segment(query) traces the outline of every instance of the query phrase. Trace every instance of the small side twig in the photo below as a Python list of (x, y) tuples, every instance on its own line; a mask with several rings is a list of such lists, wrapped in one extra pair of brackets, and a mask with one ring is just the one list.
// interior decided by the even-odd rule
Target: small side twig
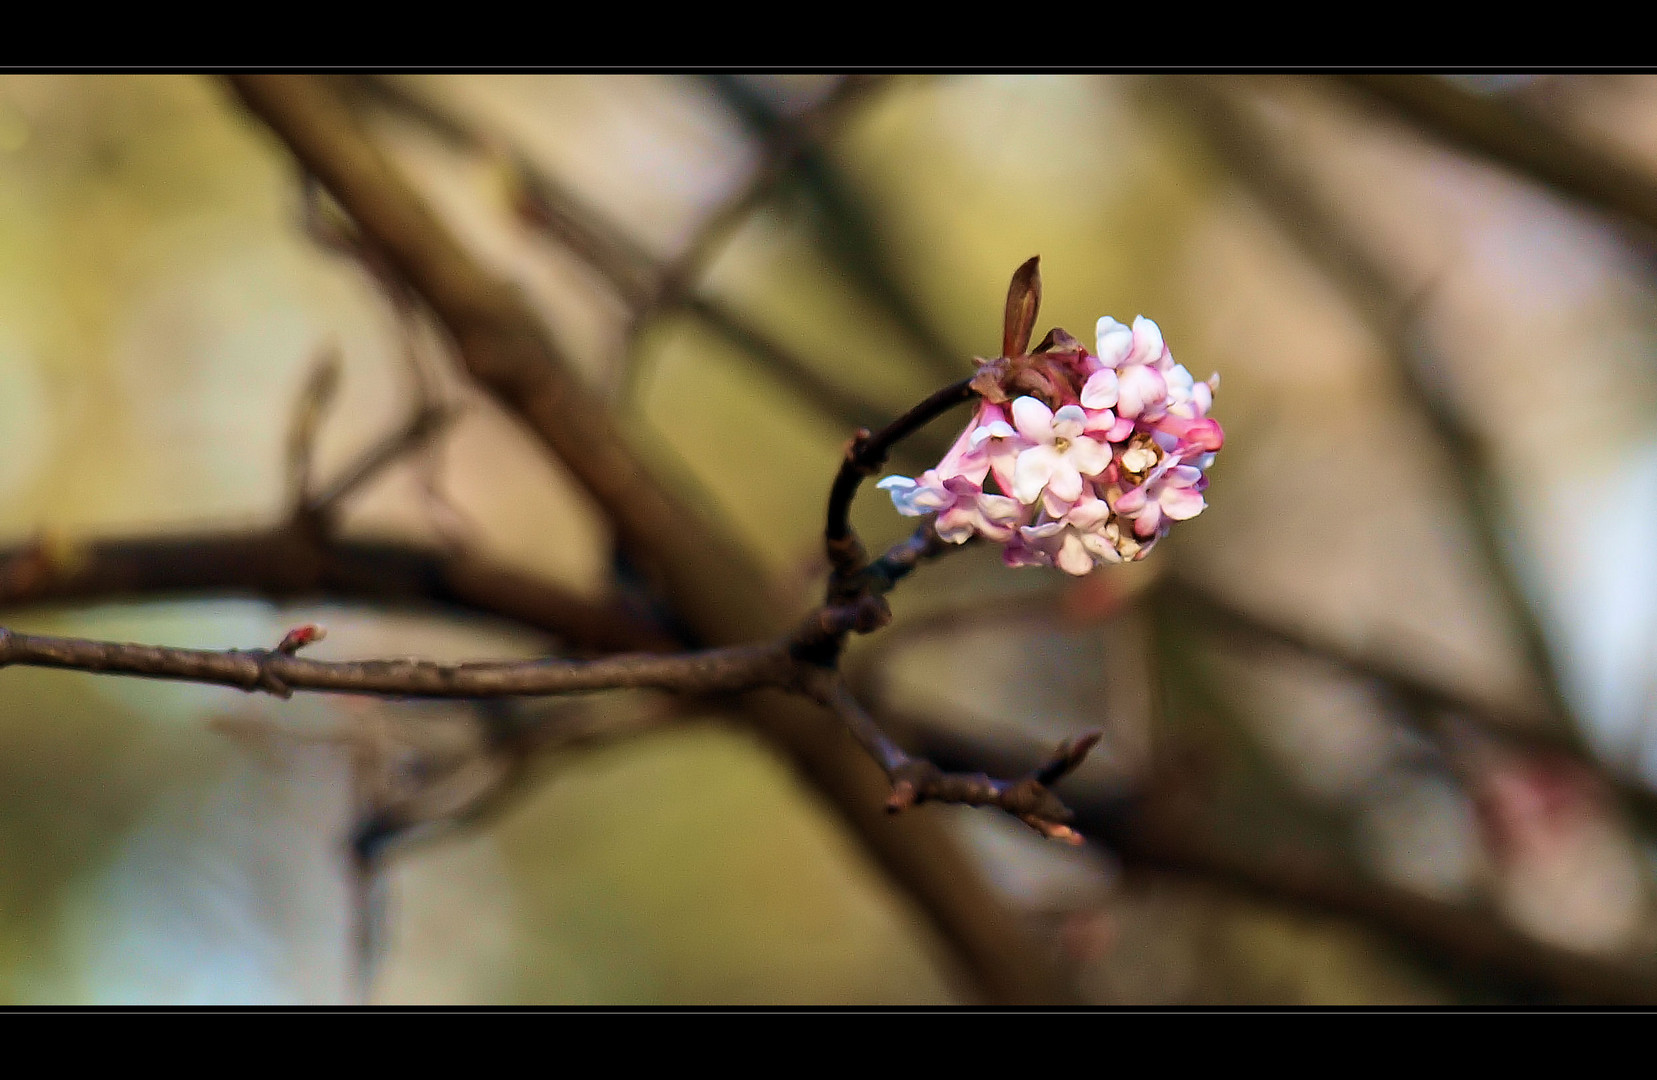
[(289, 427), (286, 452), (288, 505), (298, 511), (310, 502), (312, 495), (315, 443), (324, 416), (338, 390), (341, 374), (341, 358), (337, 348), (329, 345), (319, 353), (299, 397)]
[(1102, 737), (1102, 732), (1091, 732), (1061, 744), (1046, 763), (1016, 780), (995, 779), (983, 773), (947, 773), (928, 760), (911, 757), (878, 726), (838, 674), (825, 674), (807, 687), (810, 692), (837, 714), (892, 781), (892, 793), (885, 806), (893, 814), (928, 801), (978, 806), (995, 806), (1018, 818), (1043, 836), (1079, 846), (1085, 839), (1071, 827), (1076, 816), (1049, 788), (1078, 767)]
[(400, 459), (423, 448), (449, 428), (460, 415), (460, 408), (423, 402), (406, 422), (366, 451), (327, 487), (305, 501), (302, 511), (303, 517), (320, 522), (332, 522), (344, 500)]

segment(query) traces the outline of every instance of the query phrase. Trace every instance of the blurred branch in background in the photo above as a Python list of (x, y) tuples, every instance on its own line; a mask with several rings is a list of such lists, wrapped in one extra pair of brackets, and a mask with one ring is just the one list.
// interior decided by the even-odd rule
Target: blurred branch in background
[(1452, 79), (1428, 75), (1347, 74), (1339, 78), (1435, 136), (1459, 148), (1488, 158), (1552, 189), (1641, 226), (1649, 236), (1657, 236), (1657, 177), (1636, 163), (1624, 159), (1605, 146), (1497, 95), (1479, 93)]
[[(859, 283), (892, 314), (930, 368), (932, 379), (948, 382), (959, 376), (963, 365), (960, 357), (904, 286), (891, 265), (889, 249), (882, 242), (872, 214), (857, 191), (816, 140), (811, 126), (793, 123), (778, 114), (768, 101), (738, 76), (712, 75), (706, 79), (730, 106), (734, 114), (767, 145), (786, 148), (791, 171), (778, 171), (777, 178), (794, 177), (816, 212), (814, 221), (823, 236), (824, 248), (849, 280)], [(863, 93), (862, 83), (851, 88)]]
[(1337, 196), (1320, 186), (1299, 151), (1273, 127), (1245, 84), (1221, 79), (1185, 78), (1173, 85), (1225, 162), (1289, 235), (1340, 286), (1380, 340), (1386, 343), (1403, 393), (1430, 422), (1448, 466), (1441, 471), (1460, 488), (1458, 504), (1470, 515), (1488, 576), (1525, 646), (1527, 660), (1541, 680), (1551, 718), (1562, 737), (1581, 743), (1581, 732), (1564, 699), (1536, 604), (1503, 547), (1504, 526), (1490, 454), (1483, 437), (1464, 420), (1459, 409), (1433, 381), (1433, 373), (1445, 367), (1417, 323), (1422, 301), (1430, 301), (1433, 282), (1402, 282), (1384, 261), (1372, 255), (1360, 225), (1344, 213)]
[[(1226, 837), (1200, 769), (1193, 769), (1176, 737), (1166, 736), (1155, 762), (1129, 779), (1065, 785), (1065, 797), (1076, 813), (1076, 828), (1134, 869), (1166, 871), (1304, 911), (1336, 915), (1369, 926), (1471, 978), (1523, 989), (1526, 995), (1629, 1004), (1657, 1003), (1657, 967), (1597, 958), (1542, 942), (1505, 924), (1495, 911), (1442, 900), (1356, 874), (1324, 854), (1285, 843), (1270, 851), (1247, 851)], [(1445, 744), (1455, 741), (1443, 724), (1445, 714), (1489, 725), (1483, 730), (1530, 753), (1571, 752), (1560, 742), (1492, 718), (1488, 707), (1420, 681), (1418, 677), (1234, 607), (1195, 585), (1167, 578), (1122, 603), (1156, 609), (1163, 617), (1189, 619), (1205, 635), (1237, 643), (1257, 660), (1268, 661), (1271, 646), (1291, 648), (1383, 684), (1421, 710), (1403, 714), (1425, 734)], [(1057, 594), (1039, 593), (1015, 600), (1000, 598), (938, 609), (904, 622), (879, 641), (879, 651), (862, 659), (852, 680), (860, 696), (871, 703), (881, 725), (914, 752), (950, 768), (969, 761), (1008, 775), (1028, 766), (1039, 750), (974, 732), (969, 726), (891, 704), (882, 674), (891, 653), (931, 636), (968, 633), (975, 627), (1028, 625), (1047, 628), (1064, 605)], [(1648, 806), (1650, 793), (1623, 782), (1618, 791)], [(1587, 769), (1603, 772), (1598, 763), (1579, 758)]]
[[(1466, 977), (1485, 980), (1546, 1000), (1558, 995), (1581, 1002), (1657, 1005), (1657, 970), (1592, 957), (1544, 943), (1506, 925), (1494, 912), (1439, 901), (1410, 890), (1355, 876), (1312, 852), (1288, 848), (1268, 853), (1240, 851), (1220, 835), (1212, 807), (1203, 806), (1198, 784), (1180, 774), (1177, 760), (1168, 758), (1160, 775), (1132, 791), (1086, 790), (1065, 796), (1077, 814), (1076, 826), (1117, 855), (1129, 870), (1170, 872), (1306, 912), (1327, 914), (1357, 921)], [(1025, 767), (1040, 751), (1030, 746), (1012, 746), (964, 733), (961, 727), (881, 708), (880, 721), (915, 751), (948, 767), (971, 761), (1008, 774)]]
[[(790, 176), (809, 141), (879, 86), (879, 78), (846, 77), (817, 105), (804, 114), (765, 128), (761, 158), (747, 183), (708, 217), (678, 254), (666, 260), (654, 254), (559, 179), (535, 165), (498, 135), (481, 131), (395, 79), (383, 76), (358, 76), (345, 83), (348, 101), (391, 110), (415, 121), (464, 153), (502, 158), (521, 217), (601, 273), (633, 312), (612, 380), (622, 401), (636, 392), (641, 362), (636, 343), (653, 321), (683, 309), (717, 331), (786, 388), (825, 409), (828, 415), (851, 430), (879, 427), (892, 410), (824, 377), (807, 361), (721, 300), (705, 294), (697, 285), (700, 274), (736, 228), (775, 195)], [(905, 450), (918, 458), (935, 457), (936, 446), (923, 442), (918, 450)]]

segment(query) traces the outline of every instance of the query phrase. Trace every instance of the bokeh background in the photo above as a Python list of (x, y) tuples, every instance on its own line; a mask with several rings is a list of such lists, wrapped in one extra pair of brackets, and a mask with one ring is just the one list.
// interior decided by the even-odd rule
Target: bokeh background
[[(722, 515), (772, 572), (778, 605), (805, 608), (819, 584), (821, 509), (844, 440), (857, 423), (880, 422), (997, 350), (1009, 274), (1040, 253), (1046, 294), (1037, 333), (1148, 314), (1195, 375), (1223, 375), (1214, 413), (1228, 432), (1202, 516), (1179, 526), (1148, 562), (1075, 581), (969, 549), (921, 572), (894, 595), (895, 625), (856, 647), (850, 662), (864, 696), (904, 739), (958, 765), (1032, 764), (1053, 741), (1102, 727), (1104, 747), (1064, 789), (1096, 843), (1066, 849), (991, 811), (923, 807), (946, 818), (1087, 1000), (1105, 1004), (1645, 1001), (1657, 996), (1653, 783), (1657, 783), (1657, 401), (1653, 223), (1471, 136), (1360, 81), (1325, 77), (432, 75), (335, 78), (361, 120), (484, 263), (520, 284), (649, 459)], [(949, 1003), (974, 999), (922, 916), (772, 752), (712, 715), (682, 715), (644, 694), (584, 701), (595, 716), (667, 716), (645, 733), (545, 755), (497, 806), (398, 843), (367, 882), (348, 859), (369, 730), (417, 757), (460, 707), (301, 696), (285, 703), (212, 688), (30, 670), (0, 672), (0, 1000), (19, 1002)], [(409, 351), (447, 370), (446, 342), (420, 314), (405, 319), (372, 274), (324, 244), (292, 158), (215, 80), (182, 76), (8, 75), (0, 85), (0, 528), (13, 551), (73, 552), (83, 540), (246, 528), (282, 517), (287, 434), (318, 356), (337, 354), (344, 377), (315, 441), (318, 471), (337, 471), (400, 422), (415, 394)], [(532, 440), (482, 396), (448, 375), (442, 391), (465, 411), (437, 448), (391, 470), (348, 503), (345, 532), (475, 551), (598, 599), (621, 591), (604, 521)], [(227, 598), (11, 607), (15, 629), (202, 647), (266, 646), (306, 618), (329, 627), (317, 657), (537, 655), (549, 643), (507, 624), (443, 613)], [(1542, 161), (1561, 148), (1657, 190), (1657, 81), (1639, 75), (1430, 78), (1422, 98), (1496, 110)], [(872, 540), (896, 540), (909, 525), (869, 490), (854, 515)], [(672, 295), (639, 314), (664, 269), (680, 263)], [(365, 894), (376, 941), (363, 964)], [(1496, 927), (1489, 949), (1455, 947)], [(893, 468), (924, 469), (924, 445)]]

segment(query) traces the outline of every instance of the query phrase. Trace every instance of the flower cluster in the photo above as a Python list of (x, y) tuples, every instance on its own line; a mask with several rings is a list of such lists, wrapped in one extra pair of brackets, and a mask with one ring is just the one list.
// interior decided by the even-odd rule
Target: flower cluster
[(1220, 425), (1208, 416), (1219, 376), (1200, 383), (1170, 355), (1157, 324), (1140, 316), (1130, 328), (1106, 316), (1097, 323), (1096, 351), (1090, 352), (1063, 331), (1053, 331), (1037, 353), (984, 362), (973, 385), (982, 398), (973, 418), (941, 462), (917, 478), (890, 476), (877, 485), (889, 492), (899, 512), (909, 516), (937, 513), (935, 529), (943, 540), (959, 544), (977, 534), (1002, 545), (1009, 566), (1048, 565), (1079, 576), (1099, 565), (1142, 559), (1175, 521), (1192, 518), (1204, 509), (1205, 470), (1224, 441)]

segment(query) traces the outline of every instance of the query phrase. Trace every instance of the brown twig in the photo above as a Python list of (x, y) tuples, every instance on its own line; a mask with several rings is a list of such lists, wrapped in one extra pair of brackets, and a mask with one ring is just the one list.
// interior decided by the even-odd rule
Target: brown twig
[(641, 324), (657, 313), (685, 302), (708, 263), (723, 247), (734, 231), (771, 197), (798, 162), (803, 150), (822, 139), (853, 107), (884, 81), (882, 76), (852, 75), (841, 77), (830, 92), (813, 105), (774, 127), (761, 142), (761, 159), (742, 188), (702, 222), (680, 253), (657, 272), (655, 291), (635, 316)]
[(1016, 780), (998, 780), (982, 773), (946, 772), (931, 761), (911, 756), (889, 737), (859, 703), (839, 675), (824, 672), (807, 689), (838, 714), (854, 736), (883, 768), (893, 786), (885, 807), (893, 814), (928, 801), (979, 806), (995, 806), (1014, 816), (1045, 837), (1079, 845), (1085, 840), (1072, 826), (1076, 816), (1049, 788), (1080, 765), (1103, 735), (1095, 731), (1061, 744), (1045, 764)]
[(965, 379), (937, 391), (877, 432), (861, 429), (848, 442), (842, 462), (830, 489), (824, 532), (825, 550), (832, 568), (828, 592), (831, 601), (843, 595), (852, 579), (867, 566), (867, 555), (851, 526), (849, 518), (850, 506), (862, 481), (879, 470), (896, 444), (955, 407), (973, 398), (972, 379)]
[(367, 450), (335, 480), (306, 500), (300, 515), (309, 520), (331, 522), (346, 499), (397, 461), (424, 448), (451, 426), (461, 413), (458, 408), (422, 402), (400, 428), (388, 434)]
[(337, 348), (327, 347), (319, 354), (302, 390), (290, 423), (287, 441), (287, 472), (288, 504), (296, 509), (304, 506), (311, 500), (315, 443), (323, 418), (337, 391), (340, 380), (341, 362)]
[(285, 699), (295, 690), (433, 698), (476, 698), (557, 694), (616, 688), (657, 688), (697, 694), (727, 693), (790, 683), (795, 670), (785, 647), (778, 644), (737, 646), (673, 654), (625, 654), (582, 661), (552, 659), (447, 663), (408, 659), (332, 662), (305, 659), (283, 649), (210, 651), (24, 634), (0, 628), (0, 667), (20, 665), (187, 681), (270, 692)]

